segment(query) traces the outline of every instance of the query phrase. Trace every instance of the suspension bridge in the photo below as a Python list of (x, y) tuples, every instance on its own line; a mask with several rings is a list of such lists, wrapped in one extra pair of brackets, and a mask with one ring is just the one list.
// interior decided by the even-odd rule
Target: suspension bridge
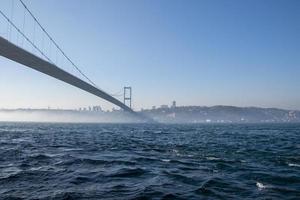
[[(139, 114), (132, 110), (131, 105), (127, 106), (125, 103), (125, 97), (123, 102), (114, 97), (114, 95), (108, 93), (98, 87), (75, 63), (62, 49), (54, 39), (47, 31), (33, 13), (28, 7), (23, 0), (11, 0), (7, 4), (8, 9), (4, 10), (0, 9), (1, 24), (5, 26), (1, 32), (0, 39), (0, 55), (25, 66), (50, 76), (97, 96), (119, 107), (125, 111), (127, 111), (147, 121), (153, 121)], [(74, 70), (71, 72), (64, 68), (65, 65)], [(38, 33), (41, 34), (38, 39)]]

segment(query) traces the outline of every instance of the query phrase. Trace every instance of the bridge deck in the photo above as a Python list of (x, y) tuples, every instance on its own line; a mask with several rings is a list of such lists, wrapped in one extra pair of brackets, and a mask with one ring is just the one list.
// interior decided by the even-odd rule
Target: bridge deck
[(54, 65), (27, 51), (17, 46), (0, 36), (0, 55), (28, 67), (48, 75), (62, 81), (81, 89), (92, 94), (104, 99), (118, 106), (126, 111), (136, 114), (131, 108), (122, 103), (122, 102), (103, 91), (84, 81)]

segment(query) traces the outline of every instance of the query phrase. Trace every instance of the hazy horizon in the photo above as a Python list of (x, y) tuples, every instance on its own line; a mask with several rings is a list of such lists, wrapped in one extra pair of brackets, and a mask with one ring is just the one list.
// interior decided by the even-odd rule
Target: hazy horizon
[[(122, 110), (122, 109), (115, 106), (113, 106), (110, 108), (106, 109), (101, 107), (102, 106), (98, 104), (96, 105), (85, 105), (78, 107), (49, 107), (51, 106), (45, 107), (27, 107), (29, 106), (21, 107), (0, 107), (0, 110), (5, 110), (5, 109), (9, 110), (28, 109), (39, 110), (37, 109), (45, 110), (49, 109), (50, 110), (78, 110), (86, 108), (87, 110), (85, 111), (89, 111), (89, 107), (92, 109), (93, 106), (100, 106), (103, 111), (112, 111), (117, 110), (115, 111)], [(289, 109), (277, 107), (268, 107), (254, 106), (248, 105), (250, 106), (241, 106), (231, 105), (218, 104), (214, 105), (177, 105), (176, 107), (220, 107), (228, 107), (247, 108), (252, 108), (271, 109), (289, 110), (296, 111), (300, 111), (300, 109)], [(163, 106), (167, 105), (170, 109), (172, 105), (169, 103), (170, 104), (153, 105), (149, 107), (145, 107), (138, 109), (140, 110), (134, 109), (135, 111), (150, 110), (154, 108), (157, 109), (161, 108), (161, 106)]]
[[(162, 105), (161, 107), (149, 109), (142, 109), (137, 112), (138, 116), (144, 116), (148, 119), (152, 119), (152, 122), (161, 123), (175, 123), (179, 124), (192, 123), (300, 123), (300, 110), (286, 110), (275, 108), (243, 107), (226, 106), (218, 105), (210, 107), (204, 106), (178, 106), (174, 105), (166, 107), (166, 105)], [(0, 109), (0, 122), (38, 122), (79, 123), (137, 123), (146, 122), (131, 113), (121, 110), (103, 110), (96, 106), (96, 107), (89, 106), (87, 107), (74, 110), (70, 109), (43, 108), (39, 109), (26, 108), (20, 109)]]

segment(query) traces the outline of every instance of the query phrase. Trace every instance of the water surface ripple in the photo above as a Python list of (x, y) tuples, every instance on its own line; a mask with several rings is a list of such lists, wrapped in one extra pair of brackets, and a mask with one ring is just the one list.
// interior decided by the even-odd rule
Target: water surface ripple
[(296, 199), (300, 197), (300, 124), (265, 124), (195, 125), (178, 125), (108, 124), (61, 124), (17, 123), (0, 123), (0, 199)]

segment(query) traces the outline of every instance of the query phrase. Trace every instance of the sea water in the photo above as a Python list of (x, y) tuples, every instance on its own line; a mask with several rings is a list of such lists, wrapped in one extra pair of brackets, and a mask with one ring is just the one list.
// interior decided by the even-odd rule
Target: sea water
[(300, 199), (300, 124), (177, 124), (173, 125), (157, 124), (71, 124), (39, 123), (0, 123), (0, 199), (171, 199)]

